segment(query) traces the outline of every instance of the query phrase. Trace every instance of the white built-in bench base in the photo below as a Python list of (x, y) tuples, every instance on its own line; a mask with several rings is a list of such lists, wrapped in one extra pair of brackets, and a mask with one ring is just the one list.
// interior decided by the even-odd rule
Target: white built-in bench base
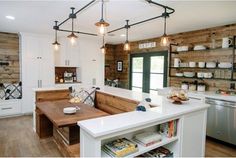
[(12, 99), (10, 100), (0, 100), (0, 117), (7, 117), (12, 116), (19, 115), (23, 114), (21, 112), (21, 99)]

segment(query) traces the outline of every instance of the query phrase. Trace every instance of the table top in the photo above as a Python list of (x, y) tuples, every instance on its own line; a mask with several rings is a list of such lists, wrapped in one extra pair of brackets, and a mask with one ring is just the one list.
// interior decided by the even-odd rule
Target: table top
[[(72, 126), (77, 124), (78, 121), (80, 121), (95, 118), (104, 116), (108, 116), (109, 114), (105, 112), (90, 106), (82, 103), (69, 103), (68, 100), (61, 100), (59, 101), (51, 101), (36, 103), (36, 107), (45, 115), (46, 115), (49, 120), (52, 121), (53, 124), (58, 127)], [(69, 115), (67, 115), (63, 113), (63, 109), (66, 107), (74, 107), (76, 106), (80, 107), (80, 111), (79, 109), (75, 114)]]

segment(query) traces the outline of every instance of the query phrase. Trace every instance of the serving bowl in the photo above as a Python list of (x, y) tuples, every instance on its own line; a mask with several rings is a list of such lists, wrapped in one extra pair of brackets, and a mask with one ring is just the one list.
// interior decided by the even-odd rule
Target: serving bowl
[(189, 77), (190, 78), (195, 76), (195, 72), (184, 72), (184, 77)]

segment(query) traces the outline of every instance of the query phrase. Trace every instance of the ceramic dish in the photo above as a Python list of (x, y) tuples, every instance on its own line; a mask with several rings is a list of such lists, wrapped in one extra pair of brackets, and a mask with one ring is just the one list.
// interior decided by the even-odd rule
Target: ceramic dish
[(184, 72), (184, 76), (187, 77), (189, 77), (190, 78), (195, 76), (195, 73), (193, 72)]
[(179, 77), (183, 77), (184, 76), (183, 73), (176, 73), (175, 76)]
[(218, 65), (219, 68), (231, 68), (232, 66), (232, 64), (228, 62), (220, 62)]
[(203, 45), (196, 45), (194, 48), (194, 50), (206, 50), (206, 47)]
[(64, 114), (75, 114), (77, 110), (81, 110), (80, 109), (79, 107), (67, 107), (63, 109)]
[(207, 62), (206, 64), (206, 68), (216, 68), (216, 62)]

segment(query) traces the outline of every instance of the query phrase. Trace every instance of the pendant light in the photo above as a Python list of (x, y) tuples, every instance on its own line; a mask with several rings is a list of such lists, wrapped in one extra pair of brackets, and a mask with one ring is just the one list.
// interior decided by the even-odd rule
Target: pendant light
[(166, 7), (165, 9), (165, 11), (162, 15), (164, 16), (164, 33), (162, 37), (161, 36), (161, 41), (160, 45), (163, 47), (165, 47), (169, 46), (170, 43), (169, 38), (166, 33), (166, 18), (170, 16), (169, 15), (166, 11)]
[(55, 30), (55, 42), (51, 44), (55, 45), (54, 46), (54, 49), (57, 51), (59, 48), (60, 44), (57, 40), (57, 34), (58, 26), (57, 25), (58, 21), (55, 21), (55, 26), (53, 27)]
[(103, 38), (103, 44), (101, 48), (102, 53), (105, 54), (106, 53), (106, 49), (104, 39), (104, 35)]
[(128, 29), (130, 28), (129, 23), (128, 25), (129, 20), (126, 20), (126, 27), (125, 25), (126, 31), (126, 40), (124, 44), (124, 49), (125, 51), (129, 51), (130, 49), (130, 45), (128, 39)]
[(106, 29), (109, 25), (110, 24), (106, 22), (103, 17), (103, 13), (104, 9), (103, 10), (104, 6), (104, 0), (102, 0), (101, 3), (101, 20), (98, 22), (94, 24), (98, 27), (98, 33), (101, 35), (105, 35), (106, 33)]
[(72, 21), (72, 33), (68, 36), (66, 37), (70, 38), (71, 44), (74, 45), (76, 41), (76, 39), (79, 37), (75, 35), (74, 32), (74, 19), (76, 18), (76, 14), (74, 14), (74, 9), (76, 9), (72, 7), (72, 9), (71, 7), (72, 12), (69, 16), (70, 19), (71, 17)]

